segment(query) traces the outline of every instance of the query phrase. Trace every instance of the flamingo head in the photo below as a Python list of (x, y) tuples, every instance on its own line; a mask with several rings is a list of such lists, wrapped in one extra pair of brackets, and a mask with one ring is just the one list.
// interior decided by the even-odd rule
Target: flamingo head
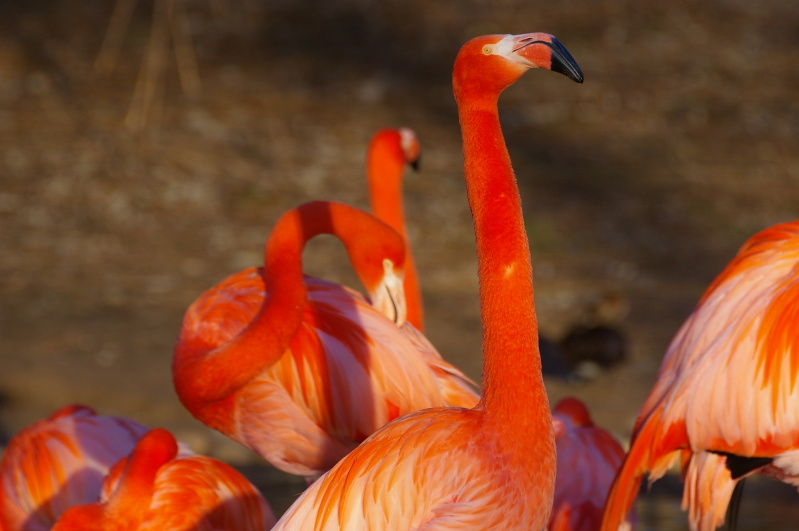
[(358, 237), (348, 242), (346, 249), (355, 270), (370, 299), (372, 306), (398, 326), (405, 324), (407, 309), (403, 285), (406, 254), (405, 242), (401, 235), (387, 224), (370, 214), (362, 212), (364, 222), (368, 221), (369, 230), (361, 230)]
[(571, 425), (578, 427), (590, 427), (594, 425), (587, 408), (583, 402), (576, 398), (572, 397), (565, 397), (554, 407), (553, 412), (568, 420)]
[(404, 291), (403, 280), (404, 275), (402, 268), (397, 268), (391, 259), (386, 258), (382, 260), (383, 272), (379, 279), (369, 280), (361, 279), (367, 289), (373, 307), (390, 319), (398, 326), (402, 326), (405, 322), (407, 317), (407, 308)]
[(401, 128), (398, 130), (400, 137), (400, 146), (403, 152), (406, 163), (411, 166), (414, 170), (418, 170), (421, 151), (420, 143), (414, 131), (408, 128)]
[(463, 96), (468, 95), (473, 99), (480, 96), (495, 96), (513, 83), (530, 68), (541, 68), (561, 73), (579, 83), (583, 83), (583, 75), (579, 67), (568, 51), (554, 36), (544, 33), (528, 33), (516, 35), (490, 35), (474, 38), (463, 45), (456, 59), (453, 74), (453, 85), (456, 99), (460, 100)]

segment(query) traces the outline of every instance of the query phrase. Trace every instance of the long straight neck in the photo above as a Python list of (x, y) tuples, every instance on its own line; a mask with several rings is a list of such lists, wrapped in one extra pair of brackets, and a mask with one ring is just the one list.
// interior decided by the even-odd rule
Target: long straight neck
[(472, 107), (468, 102), (459, 102), (459, 115), (463, 137), (465, 173), (468, 197), (475, 225), (483, 334), (483, 390), (480, 404), (487, 418), (505, 426), (513, 425), (515, 433), (545, 429), (551, 431), (551, 420), (548, 401), (542, 378), (529, 249), (523, 220), (520, 196), (501, 129), (495, 102)]
[[(398, 144), (400, 139), (393, 139), (387, 135), (380, 135), (370, 145), (367, 161), (367, 180), (372, 213), (405, 237), (405, 220), (402, 197), (402, 179), (405, 163), (403, 154)], [(390, 140), (394, 140), (393, 144)]]
[(407, 320), (419, 330), (423, 332), (423, 306), (420, 285), (416, 266), (407, 232), (402, 193), (402, 177), (406, 165), (405, 156), (400, 145), (399, 132), (392, 131), (392, 135), (386, 134), (378, 135), (371, 143), (367, 160), (367, 178), (372, 213), (400, 234), (405, 242), (405, 274), (403, 282), (407, 307)]

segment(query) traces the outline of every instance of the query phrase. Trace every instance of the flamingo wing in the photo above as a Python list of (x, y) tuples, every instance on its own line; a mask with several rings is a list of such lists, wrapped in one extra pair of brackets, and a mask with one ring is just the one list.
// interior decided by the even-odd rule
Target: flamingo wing
[(475, 391), (477, 384), (460, 370), (443, 359), (436, 349), (423, 334), (410, 323), (405, 323), (402, 328), (408, 338), (415, 346), (416, 350), (420, 352), (429, 368), (433, 371), (443, 395), (444, 401), (447, 405), (468, 408), (475, 407), (480, 397)]

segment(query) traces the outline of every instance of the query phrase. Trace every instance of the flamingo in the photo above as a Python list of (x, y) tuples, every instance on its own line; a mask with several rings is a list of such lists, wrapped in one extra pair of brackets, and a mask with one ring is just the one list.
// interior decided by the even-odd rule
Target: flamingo
[(418, 330), (423, 332), (423, 308), (417, 270), (408, 238), (403, 206), (401, 186), (404, 166), (410, 165), (414, 170), (418, 168), (418, 162), (420, 154), (420, 144), (414, 132), (406, 127), (396, 129), (382, 129), (374, 134), (369, 145), (367, 159), (367, 178), (371, 208), (374, 215), (397, 231), (406, 242), (404, 288), (407, 311), (407, 320)]
[(9, 531), (23, 529), (27, 531), (49, 530), (58, 517), (71, 506), (96, 501), (103, 479), (113, 464), (130, 452), (147, 428), (136, 422), (122, 417), (97, 415), (93, 409), (79, 404), (60, 408), (46, 419), (41, 420), (22, 430), (11, 439), (0, 461), (0, 528)]
[(523, 222), (520, 196), (499, 122), (497, 102), (500, 93), (518, 79), (527, 69), (536, 67), (558, 71), (581, 83), (583, 75), (567, 51), (553, 36), (541, 32), (521, 35), (493, 35), (474, 38), (460, 49), (454, 64), (453, 85), (462, 130), (467, 194), (473, 215), (477, 246), (484, 356), (482, 398), (474, 408), (450, 407), (428, 409), (408, 414), (381, 428), (312, 485), (294, 503), (273, 529), (331, 530), (336, 529), (544, 529), (552, 506), (555, 476), (555, 444), (551, 414), (541, 372), (529, 250)]
[(138, 442), (129, 457), (121, 459), (112, 469), (103, 484), (101, 501), (72, 507), (59, 518), (53, 527), (53, 531), (91, 531), (156, 530), (187, 531), (196, 529), (258, 531), (269, 530), (276, 520), (269, 506), (254, 486), (237, 471), (220, 461), (208, 457), (193, 455), (178, 456), (178, 445), (173, 435), (165, 429), (156, 428), (146, 433)]
[(799, 220), (770, 227), (751, 237), (703, 294), (696, 308), (674, 337), (664, 357), (655, 384), (638, 415), (629, 452), (615, 480), (607, 501), (602, 530), (617, 530), (624, 522), (624, 515), (633, 502), (644, 474), (648, 473), (650, 483), (660, 478), (679, 457), (684, 485), (682, 505), (688, 512), (691, 530), (710, 531), (722, 525), (734, 488), (744, 476), (759, 472), (799, 487), (799, 336), (795, 333), (799, 310)]
[[(467, 376), (443, 360), (431, 344), (413, 327), (400, 327), (404, 321), (401, 276), (405, 241), (392, 229), (369, 214), (344, 204), (318, 201), (301, 205), (280, 217), (266, 244), (263, 269), (252, 268), (235, 274), (200, 296), (187, 310), (173, 358), (173, 381), (180, 400), (197, 419), (253, 450), (282, 471), (311, 478), (318, 477), (382, 425), (407, 412), (442, 405), (473, 406), (479, 398)], [(322, 232), (339, 236), (373, 304), (356, 292), (337, 284), (302, 276), (301, 250), (309, 239)], [(392, 314), (397, 322), (390, 321), (383, 313)]]
[(559, 401), (553, 410), (553, 421), (556, 425), (557, 470), (553, 508), (548, 527), (549, 531), (595, 531), (600, 525), (606, 497), (625, 453), (620, 443), (607, 431), (594, 425), (587, 407), (578, 398), (568, 397)]

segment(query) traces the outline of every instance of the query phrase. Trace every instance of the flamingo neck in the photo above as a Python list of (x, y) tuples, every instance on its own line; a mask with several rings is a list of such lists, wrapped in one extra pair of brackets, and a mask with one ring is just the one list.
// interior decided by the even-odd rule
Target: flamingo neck
[(402, 180), (405, 163), (404, 156), (398, 144), (399, 140), (395, 139), (393, 146), (388, 136), (382, 135), (376, 138), (370, 147), (367, 163), (367, 175), (370, 197), (371, 208), (374, 215), (390, 226), (404, 237), (406, 228), (402, 197)]
[(135, 529), (137, 524), (143, 521), (152, 504), (157, 476), (162, 467), (176, 457), (178, 448), (175, 440), (171, 433), (159, 428), (150, 431), (141, 438), (130, 456), (126, 461), (117, 486), (109, 498), (104, 510), (104, 517), (107, 523), (127, 524), (122, 528)]
[(180, 370), (180, 376), (173, 378), (178, 393), (184, 403), (209, 403), (227, 398), (277, 361), (287, 349), (301, 322), (307, 294), (302, 275), (302, 250), (305, 243), (311, 236), (303, 230), (303, 223), (293, 211), (280, 219), (266, 244), (262, 274), (268, 292), (259, 311), (247, 327), (229, 341), (210, 350), (203, 344), (198, 345), (179, 340), (175, 350), (176, 370)]
[(403, 282), (407, 307), (407, 320), (419, 330), (423, 332), (423, 306), (417, 270), (407, 233), (402, 194), (402, 179), (406, 163), (404, 154), (400, 145), (399, 133), (392, 131), (392, 135), (386, 134), (377, 135), (370, 146), (367, 162), (367, 176), (372, 213), (402, 236), (405, 243), (405, 274)]
[(503, 136), (494, 99), (494, 104), (459, 102), (459, 116), (463, 135), (465, 176), (467, 183), (467, 193), (475, 225), (483, 336), (483, 387), (480, 405), (487, 419), (501, 433), (507, 433), (510, 440), (544, 441), (554, 448), (550, 410), (542, 376), (529, 249), (522, 213), (520, 196)]

